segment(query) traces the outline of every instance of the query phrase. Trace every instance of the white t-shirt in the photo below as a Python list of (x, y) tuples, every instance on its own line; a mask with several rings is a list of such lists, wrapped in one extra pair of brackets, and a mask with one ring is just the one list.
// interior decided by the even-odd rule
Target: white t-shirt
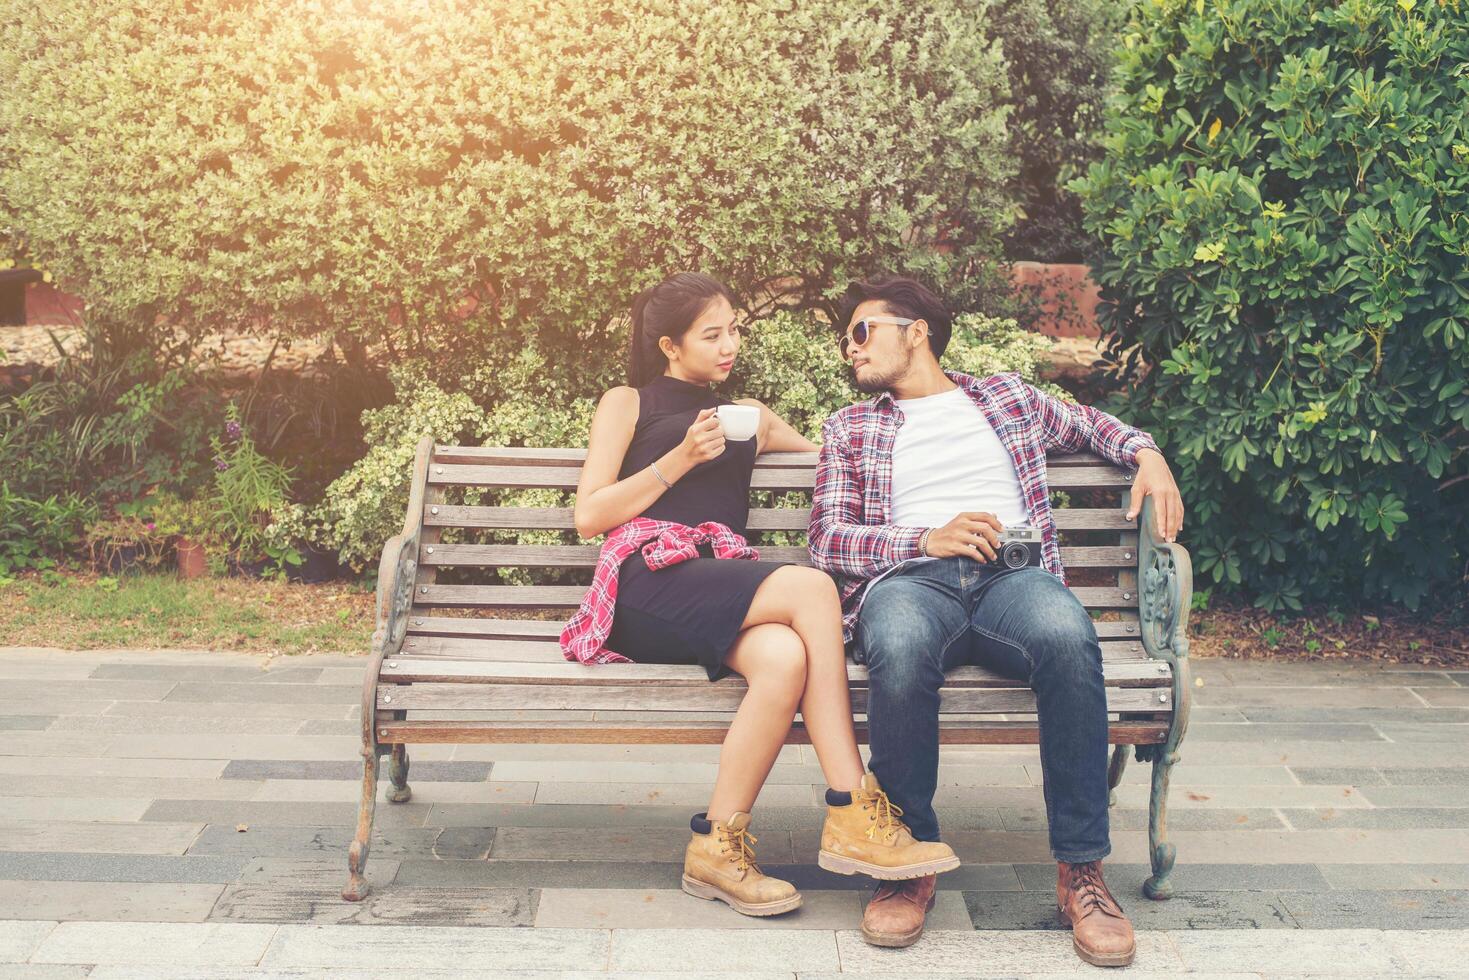
[(894, 525), (917, 527), (941, 527), (963, 511), (993, 512), (1006, 527), (1027, 523), (1027, 512), (1012, 457), (980, 409), (960, 387), (942, 393), (921, 398), (895, 401), (905, 417), (894, 442), (891, 513), (890, 520)]

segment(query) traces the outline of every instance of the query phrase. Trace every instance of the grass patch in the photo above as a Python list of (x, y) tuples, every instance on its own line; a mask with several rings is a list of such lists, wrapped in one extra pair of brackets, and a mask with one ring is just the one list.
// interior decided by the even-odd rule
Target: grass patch
[(115, 578), (53, 573), (42, 578), (29, 575), (0, 589), (0, 635), (6, 645), (60, 647), (70, 649), (123, 648), (191, 648), (228, 651), (298, 653), (324, 652), (366, 653), (374, 624), (373, 593), (355, 583), (333, 583), (326, 586), (227, 578), (183, 581), (170, 574), (138, 574)]

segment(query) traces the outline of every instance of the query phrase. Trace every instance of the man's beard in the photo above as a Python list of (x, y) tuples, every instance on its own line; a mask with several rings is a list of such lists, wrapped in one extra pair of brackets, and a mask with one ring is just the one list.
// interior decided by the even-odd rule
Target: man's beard
[(905, 363), (884, 374), (876, 374), (870, 371), (864, 380), (859, 380), (855, 368), (849, 368), (853, 385), (860, 391), (867, 394), (879, 394), (892, 388), (894, 384), (906, 374), (911, 364), (911, 353)]

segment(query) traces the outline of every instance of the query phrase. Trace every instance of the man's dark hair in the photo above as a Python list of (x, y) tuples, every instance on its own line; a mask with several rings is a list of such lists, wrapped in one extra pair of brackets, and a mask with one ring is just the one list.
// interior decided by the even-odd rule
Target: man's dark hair
[(952, 318), (943, 301), (934, 291), (915, 279), (900, 277), (880, 277), (871, 280), (854, 282), (848, 286), (839, 305), (839, 320), (835, 326), (839, 333), (844, 333), (855, 309), (864, 302), (880, 301), (892, 315), (915, 319), (923, 319), (928, 324), (928, 342), (936, 359), (941, 358), (951, 338)]

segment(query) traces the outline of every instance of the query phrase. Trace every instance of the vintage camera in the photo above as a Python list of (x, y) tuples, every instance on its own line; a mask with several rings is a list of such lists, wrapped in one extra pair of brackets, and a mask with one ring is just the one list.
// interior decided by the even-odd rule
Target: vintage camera
[(999, 544), (997, 550), (997, 563), (1006, 568), (1015, 569), (1031, 566), (1039, 567), (1042, 563), (1042, 531), (1038, 528), (1026, 525), (1018, 525), (1005, 528), (999, 535)]

